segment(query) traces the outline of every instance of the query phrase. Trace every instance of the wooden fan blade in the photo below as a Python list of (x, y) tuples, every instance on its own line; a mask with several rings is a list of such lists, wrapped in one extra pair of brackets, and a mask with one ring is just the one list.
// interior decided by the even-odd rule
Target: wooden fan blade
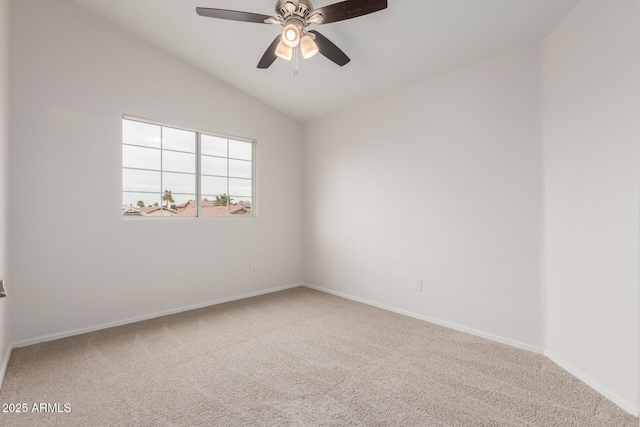
[(314, 30), (308, 31), (316, 36), (315, 41), (318, 47), (319, 52), (327, 58), (335, 63), (340, 66), (343, 66), (350, 62), (350, 58), (339, 48), (335, 44), (318, 32)]
[(271, 18), (270, 16), (246, 12), (230, 10), (197, 7), (196, 10), (197, 14), (201, 16), (221, 19), (264, 24), (267, 18)]
[(387, 8), (387, 0), (347, 0), (317, 9), (312, 12), (312, 16), (317, 13), (322, 15), (323, 17), (321, 24), (325, 24), (354, 18), (379, 11)]
[(259, 62), (256, 68), (262, 69), (266, 69), (270, 67), (274, 63), (277, 58), (276, 49), (281, 39), (281, 35), (279, 34), (270, 45), (265, 52), (263, 56)]

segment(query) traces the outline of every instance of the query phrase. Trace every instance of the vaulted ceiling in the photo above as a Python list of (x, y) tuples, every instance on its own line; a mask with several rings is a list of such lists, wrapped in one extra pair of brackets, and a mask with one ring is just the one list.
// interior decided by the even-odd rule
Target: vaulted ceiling
[[(217, 78), (300, 121), (306, 121), (343, 107), (422, 81), (465, 65), (538, 42), (553, 30), (580, 0), (389, 0), (387, 10), (345, 21), (312, 26), (342, 49), (352, 60), (341, 68), (319, 54), (307, 60), (300, 59), (298, 76), (293, 76), (293, 62), (279, 59), (266, 71), (255, 66), (282, 27), (200, 17), (195, 13), (195, 7), (204, 7), (239, 10), (274, 16), (276, 0), (68, 0), (93, 12)], [(317, 8), (331, 4), (337, 0), (316, 0), (312, 5)]]

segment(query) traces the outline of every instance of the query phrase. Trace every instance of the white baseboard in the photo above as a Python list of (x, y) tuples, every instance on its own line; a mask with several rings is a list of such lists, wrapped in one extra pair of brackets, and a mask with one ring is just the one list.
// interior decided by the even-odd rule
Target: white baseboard
[(514, 340), (489, 333), (470, 328), (432, 317), (422, 315), (394, 307), (318, 286), (305, 283), (303, 286), (316, 290), (359, 302), (404, 315), (436, 324), (484, 338), (521, 349), (536, 353), (541, 354), (547, 357), (559, 366), (586, 384), (624, 410), (635, 416), (640, 416), (640, 408), (620, 396), (593, 378), (551, 352), (540, 347), (534, 346)]
[(425, 321), (480, 337), (521, 349), (539, 354), (543, 354), (543, 348), (532, 345), (508, 338), (467, 327), (443, 320), (419, 314), (409, 311), (373, 301), (325, 288), (305, 283), (304, 286), (312, 289), (331, 294), (379, 308)]
[(570, 363), (548, 350), (544, 350), (544, 355), (559, 366), (617, 405), (632, 415), (639, 417), (640, 415), (640, 408), (636, 405), (628, 401), (617, 394), (583, 371), (577, 368)]
[(304, 286), (303, 282), (283, 286), (244, 294), (196, 304), (163, 311), (121, 320), (92, 326), (84, 328), (32, 338), (13, 343), (12, 348), (22, 347), (39, 343), (82, 334), (95, 331), (137, 322), (187, 311), (216, 305), (266, 294), (272, 293), (297, 287)]
[(1, 367), (0, 368), (0, 389), (1, 389), (6, 371), (7, 369), (11, 354), (12, 348), (13, 347), (9, 346), (4, 356)]
[(225, 298), (207, 302), (177, 308), (103, 324), (39, 337), (25, 340), (15, 343), (7, 350), (0, 368), (0, 388), (10, 359), (11, 349), (67, 337), (151, 319), (164, 316), (239, 300), (276, 292), (302, 286), (355, 301), (414, 318), (436, 324), (531, 352), (542, 354), (626, 411), (635, 416), (640, 416), (640, 408), (636, 405), (623, 398), (590, 376), (551, 352), (542, 348), (514, 340), (428, 316), (415, 313), (384, 304), (307, 283), (297, 283), (288, 285)]

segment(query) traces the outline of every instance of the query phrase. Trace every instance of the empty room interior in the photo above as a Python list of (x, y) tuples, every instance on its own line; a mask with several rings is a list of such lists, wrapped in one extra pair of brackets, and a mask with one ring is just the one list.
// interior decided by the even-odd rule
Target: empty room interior
[(640, 404), (640, 0), (344, 0), (180, 0), (0, 0), (0, 426), (145, 425), (153, 426), (210, 425), (638, 426)]

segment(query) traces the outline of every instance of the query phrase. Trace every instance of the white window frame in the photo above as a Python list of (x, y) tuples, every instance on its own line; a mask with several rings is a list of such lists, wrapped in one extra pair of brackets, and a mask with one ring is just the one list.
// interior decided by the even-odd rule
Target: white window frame
[[(257, 218), (257, 205), (256, 201), (257, 197), (256, 174), (257, 140), (255, 139), (208, 131), (179, 126), (136, 116), (124, 114), (122, 118), (121, 124), (126, 120), (184, 131), (192, 132), (196, 134), (196, 169), (195, 174), (196, 180), (195, 191), (196, 201), (196, 216), (172, 216), (144, 217), (144, 220), (160, 218), (180, 218), (184, 219), (203, 218)], [(227, 164), (228, 166), (229, 160), (241, 160), (246, 161), (246, 159), (236, 159), (229, 157), (228, 147), (230, 140), (251, 143), (251, 215), (234, 215), (228, 213), (224, 215), (201, 215), (202, 203), (201, 178), (201, 139), (202, 135), (210, 136), (227, 140)], [(229, 179), (234, 178), (229, 175), (229, 170), (227, 166), (227, 195), (231, 197), (229, 193)], [(141, 217), (121, 215), (124, 220), (134, 219), (135, 220), (142, 219)], [(121, 198), (124, 191), (123, 187), (125, 183), (121, 182)], [(122, 139), (121, 147), (127, 145)], [(121, 170), (127, 169), (131, 169), (121, 165)], [(164, 172), (161, 161), (161, 166), (160, 173)], [(162, 187), (159, 192), (163, 192)]]

